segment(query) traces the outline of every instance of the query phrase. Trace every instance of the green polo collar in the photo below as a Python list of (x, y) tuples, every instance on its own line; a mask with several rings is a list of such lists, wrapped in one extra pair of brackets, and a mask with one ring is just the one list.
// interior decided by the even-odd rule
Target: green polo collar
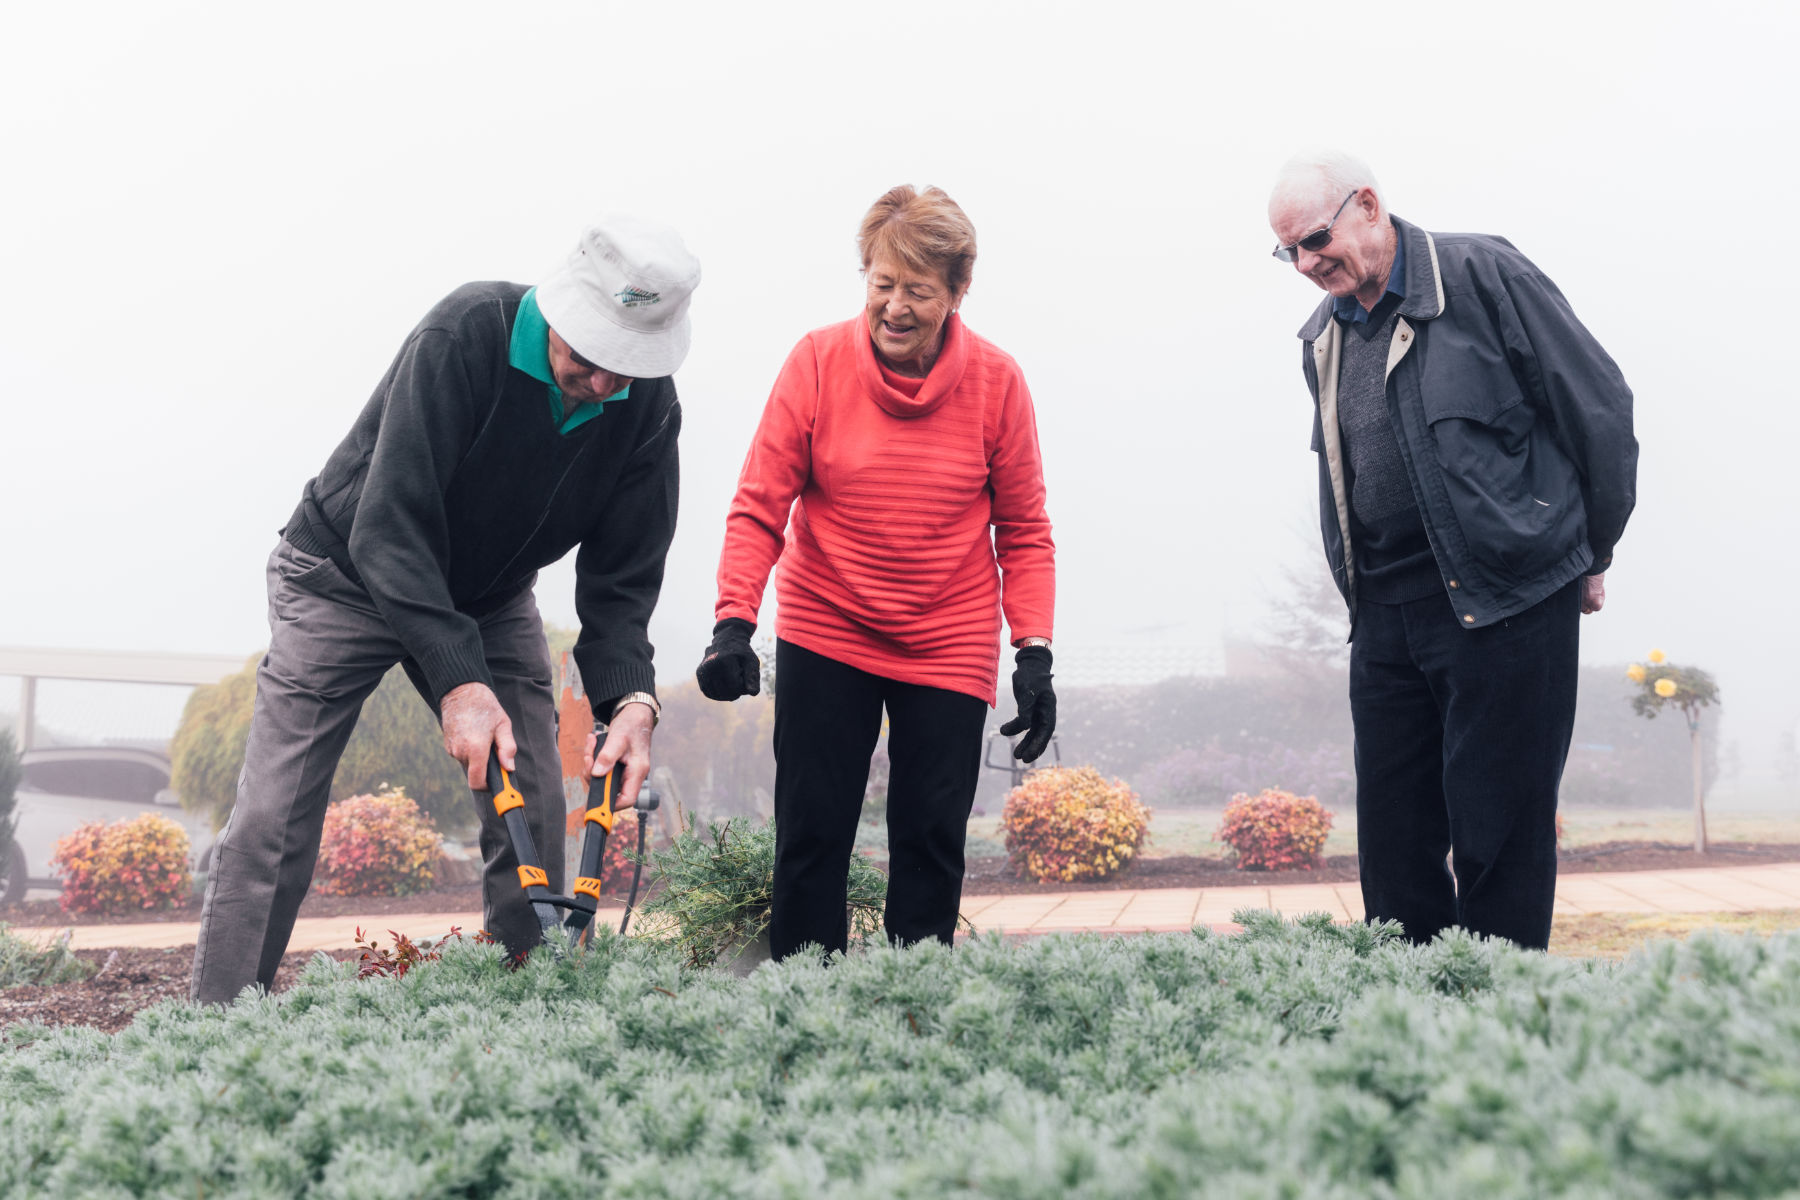
[(552, 418), (561, 433), (566, 434), (602, 413), (605, 404), (626, 398), (630, 390), (629, 386), (602, 400), (582, 403), (565, 418), (563, 414), (563, 393), (556, 384), (549, 362), (548, 325), (539, 308), (533, 287), (522, 298), (509, 344), (509, 362), (511, 366), (546, 384)]

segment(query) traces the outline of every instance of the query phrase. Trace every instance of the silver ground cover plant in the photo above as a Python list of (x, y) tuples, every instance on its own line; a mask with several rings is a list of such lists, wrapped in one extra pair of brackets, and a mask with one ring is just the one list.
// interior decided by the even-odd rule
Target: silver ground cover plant
[(1245, 912), (1243, 935), (1056, 936), (1014, 945), (981, 937), (960, 948), (870, 949), (827, 967), (793, 959), (740, 980), (686, 966), (681, 947), (605, 936), (584, 952), (507, 971), (497, 947), (460, 944), (397, 979), (354, 980), (354, 967), (317, 960), (291, 992), (213, 1012), (166, 1003), (117, 1035), (16, 1025), (0, 1036), (0, 1195), (164, 1196), (895, 1197), (1779, 1196), (1800, 1190), (1800, 938), (1706, 937), (1655, 946), (1616, 965), (1550, 958), (1454, 936), (1414, 949), (1376, 929)]

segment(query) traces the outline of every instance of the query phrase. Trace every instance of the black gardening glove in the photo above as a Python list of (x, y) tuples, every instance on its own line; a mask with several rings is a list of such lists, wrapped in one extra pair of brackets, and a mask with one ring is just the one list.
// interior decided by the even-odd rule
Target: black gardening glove
[(1054, 732), (1056, 721), (1056, 698), (1052, 686), (1052, 655), (1049, 647), (1032, 645), (1021, 648), (1016, 652), (1012, 687), (1019, 715), (1000, 727), (1000, 733), (1009, 737), (1024, 731), (1026, 735), (1013, 750), (1014, 757), (1025, 762), (1033, 762), (1045, 751)]
[(696, 670), (696, 677), (701, 691), (707, 698), (717, 701), (731, 701), (746, 695), (759, 695), (761, 684), (761, 664), (749, 641), (756, 627), (747, 620), (727, 617), (714, 626), (713, 639)]

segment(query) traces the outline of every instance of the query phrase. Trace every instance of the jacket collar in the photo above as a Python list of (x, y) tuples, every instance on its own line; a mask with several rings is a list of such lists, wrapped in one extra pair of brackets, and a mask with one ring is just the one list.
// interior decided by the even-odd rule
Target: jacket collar
[[(1405, 260), (1405, 297), (1398, 310), (1401, 316), (1416, 320), (1430, 320), (1442, 314), (1445, 306), (1445, 296), (1434, 240), (1428, 232), (1396, 216), (1389, 216), (1404, 244)], [(1309, 343), (1316, 341), (1324, 332), (1333, 318), (1333, 299), (1327, 296), (1297, 333), (1300, 338)]]

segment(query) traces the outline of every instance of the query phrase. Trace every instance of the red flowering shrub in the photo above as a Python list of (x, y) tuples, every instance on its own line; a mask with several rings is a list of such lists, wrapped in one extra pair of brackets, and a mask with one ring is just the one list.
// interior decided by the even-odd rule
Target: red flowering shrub
[(1319, 865), (1319, 855), (1333, 822), (1332, 814), (1312, 796), (1299, 796), (1270, 787), (1253, 797), (1243, 793), (1233, 796), (1224, 813), (1223, 821), (1215, 836), (1234, 851), (1239, 870), (1313, 869)]
[(320, 894), (347, 896), (405, 895), (429, 890), (435, 879), (435, 868), (441, 856), (440, 838), (430, 818), (396, 786), (375, 795), (363, 794), (347, 798), (328, 807), (314, 881)]
[(637, 851), (638, 815), (634, 810), (619, 814), (609, 837), (603, 858), (602, 875), (603, 889), (622, 896), (629, 891), (634, 866), (627, 855)]
[[(616, 814), (614, 826), (608, 838), (602, 862), (602, 884), (605, 891), (623, 898), (629, 891), (634, 866), (627, 855), (637, 852), (638, 816), (635, 810), (627, 810)], [(584, 807), (576, 807), (568, 813), (565, 823), (566, 836), (579, 848), (585, 844), (587, 829)], [(573, 876), (567, 881), (573, 887)]]
[(1146, 839), (1150, 813), (1129, 786), (1116, 778), (1109, 784), (1093, 767), (1050, 767), (1032, 772), (1008, 794), (1002, 816), (1006, 848), (1015, 873), (1042, 881), (1069, 881), (1107, 878), (1129, 865)]
[(193, 889), (189, 864), (190, 842), (185, 830), (176, 822), (157, 813), (146, 813), (136, 818), (110, 823), (86, 822), (57, 842), (50, 862), (62, 880), (61, 906), (65, 911), (88, 914), (120, 914), (132, 911), (171, 908), (185, 900)]

